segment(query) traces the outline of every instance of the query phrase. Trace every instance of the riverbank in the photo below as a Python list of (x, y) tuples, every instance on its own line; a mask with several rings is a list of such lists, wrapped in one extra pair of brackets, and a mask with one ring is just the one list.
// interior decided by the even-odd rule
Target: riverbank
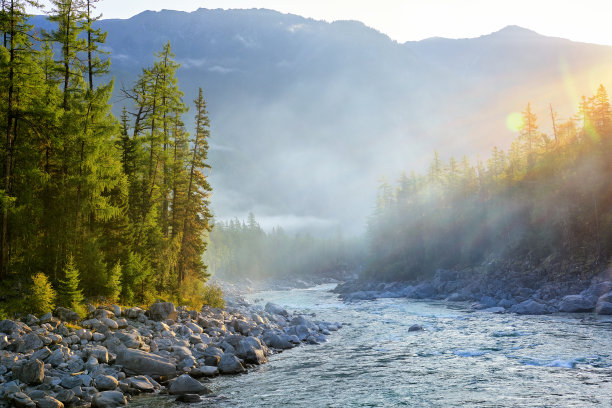
[(300, 315), (292, 315), (277, 305), (269, 303), (263, 308), (253, 306), (238, 297), (231, 297), (225, 310), (206, 307), (199, 311), (176, 308), (172, 303), (157, 302), (146, 311), (139, 308), (123, 309), (116, 305), (91, 309), (87, 319), (80, 320), (74, 312), (59, 308), (54, 315), (48, 314), (38, 318), (30, 315), (24, 321), (12, 320), (0, 320), (0, 406), (51, 407), (76, 406), (113, 407), (126, 405), (131, 397), (145, 393), (170, 394), (182, 402), (201, 402), (203, 396), (214, 398), (208, 386), (211, 377), (245, 373), (251, 367), (266, 363), (269, 355), (306, 343), (315, 344), (326, 342), (326, 336), (339, 329), (341, 325), (320, 321), (311, 321)]
[(438, 270), (432, 279), (420, 281), (402, 282), (383, 282), (355, 280), (338, 285), (333, 291), (346, 301), (370, 300), (381, 298), (402, 298), (440, 300), (451, 302), (472, 302), (471, 307), (476, 310), (484, 310), (496, 313), (539, 314), (549, 314), (559, 312), (593, 312), (604, 315), (612, 315), (612, 270), (609, 269), (589, 279), (557, 280), (546, 280), (536, 274), (525, 273), (489, 272)]

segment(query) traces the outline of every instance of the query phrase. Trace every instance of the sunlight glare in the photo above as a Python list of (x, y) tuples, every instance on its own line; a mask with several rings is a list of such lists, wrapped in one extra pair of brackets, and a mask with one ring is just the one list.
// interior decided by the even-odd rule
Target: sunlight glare
[(522, 126), (523, 124), (523, 118), (520, 112), (512, 112), (507, 116), (506, 120), (506, 124), (509, 130), (516, 132), (518, 132)]

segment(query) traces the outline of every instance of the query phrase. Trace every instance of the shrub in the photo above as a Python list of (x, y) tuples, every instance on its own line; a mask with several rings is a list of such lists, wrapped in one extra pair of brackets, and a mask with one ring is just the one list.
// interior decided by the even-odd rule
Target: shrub
[(54, 309), (55, 303), (56, 293), (47, 278), (43, 273), (37, 273), (32, 277), (33, 283), (30, 299), (29, 306), (34, 314), (41, 315), (50, 312)]
[(184, 282), (181, 289), (178, 301), (179, 304), (188, 306), (189, 308), (198, 310), (204, 305), (220, 308), (224, 308), (225, 306), (222, 289), (217, 284), (204, 284), (203, 280), (193, 279)]

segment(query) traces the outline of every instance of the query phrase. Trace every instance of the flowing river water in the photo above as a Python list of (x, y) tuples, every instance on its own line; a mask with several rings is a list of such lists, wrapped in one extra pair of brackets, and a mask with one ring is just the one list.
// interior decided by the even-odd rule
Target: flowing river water
[[(221, 407), (461, 407), (471, 406), (492, 407), (612, 407), (612, 318), (587, 314), (527, 316), (473, 312), (468, 305), (400, 299), (385, 299), (345, 304), (329, 291), (333, 286), (327, 286), (287, 291), (261, 292), (249, 296), (251, 301), (273, 302), (286, 307), (290, 311), (317, 315), (312, 319), (345, 323), (344, 328), (330, 335), (326, 343), (313, 346), (306, 345), (271, 356), (269, 363), (250, 370), (247, 375), (218, 377), (208, 385), (222, 397), (198, 405)], [(407, 331), (412, 324), (423, 325), (424, 331)]]

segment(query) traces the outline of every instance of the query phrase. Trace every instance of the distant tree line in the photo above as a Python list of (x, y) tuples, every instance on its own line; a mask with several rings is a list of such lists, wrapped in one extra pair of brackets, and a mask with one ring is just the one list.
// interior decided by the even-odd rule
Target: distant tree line
[(460, 161), (452, 158), (445, 164), (436, 151), (426, 174), (403, 174), (395, 187), (384, 181), (380, 186), (376, 210), (369, 220), (370, 261), (366, 275), (389, 280), (412, 279), (429, 276), (438, 268), (470, 268), (494, 262), (505, 267), (539, 271), (549, 276), (589, 275), (608, 265), (612, 255), (612, 128), (612, 113), (606, 89), (601, 85), (592, 98), (582, 97), (577, 116), (561, 122), (550, 106), (553, 133), (549, 136), (539, 131), (538, 120), (529, 103), (522, 113), (522, 122), (518, 135), (507, 152), (495, 147), (486, 163), (479, 160), (474, 166), (465, 156)]
[[(205, 102), (201, 90), (195, 104), (195, 133), (188, 135), (183, 121), (187, 108), (176, 80), (177, 63), (168, 43), (156, 55), (155, 64), (144, 69), (133, 86), (122, 90), (128, 103), (119, 121), (112, 115), (110, 99), (114, 84), (103, 80), (109, 72), (110, 60), (103, 48), (106, 34), (95, 27), (95, 0), (52, 0), (48, 16), (56, 29), (42, 33), (30, 24), (25, 7), (38, 5), (31, 0), (2, 0), (0, 15), (0, 131), (3, 135), (0, 147), (1, 167), (0, 205), (2, 217), (0, 234), (0, 294), (9, 305), (14, 301), (17, 310), (41, 312), (49, 310), (56, 304), (78, 309), (85, 298), (101, 297), (126, 303), (147, 303), (159, 296), (179, 299), (196, 286), (200, 287), (208, 276), (202, 257), (210, 224), (209, 199), (211, 188), (206, 178), (209, 125)], [(36, 304), (35, 299), (47, 299)]]
[(327, 276), (335, 277), (349, 270), (353, 270), (361, 256), (355, 253), (352, 241), (347, 242), (339, 232), (327, 238), (316, 238), (306, 233), (289, 234), (279, 227), (275, 227), (269, 233), (263, 230), (251, 212), (246, 222), (236, 219), (225, 221), (217, 221), (210, 235), (210, 241), (205, 260), (213, 276), (228, 280), (237, 281), (246, 278), (257, 280), (271, 278), (307, 278)]

